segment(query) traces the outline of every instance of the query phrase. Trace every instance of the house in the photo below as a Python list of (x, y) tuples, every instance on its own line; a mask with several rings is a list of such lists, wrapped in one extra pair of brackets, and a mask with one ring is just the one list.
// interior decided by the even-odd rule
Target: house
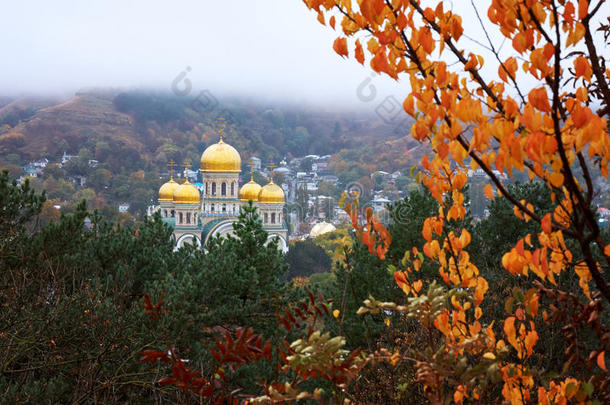
[(24, 173), (25, 171), (26, 176), (31, 177), (38, 177), (38, 175), (41, 171), (41, 169), (37, 168), (32, 165), (28, 165), (24, 167), (23, 166)]
[(380, 197), (377, 197), (370, 202), (372, 206), (375, 211), (379, 211), (386, 208), (387, 205), (391, 203), (392, 202), (388, 199)]
[(76, 155), (69, 155), (64, 152), (61, 161), (61, 165), (59, 166), (62, 166), (68, 162), (70, 160), (79, 157)]
[(119, 204), (118, 209), (120, 213), (123, 213), (128, 212), (130, 205), (129, 203), (121, 203), (123, 204)]
[(33, 166), (40, 169), (44, 169), (47, 166), (49, 162), (47, 158), (43, 158), (36, 161), (30, 162), (29, 165)]
[(307, 191), (317, 191), (318, 189), (318, 185), (314, 182), (307, 182), (306, 185)]

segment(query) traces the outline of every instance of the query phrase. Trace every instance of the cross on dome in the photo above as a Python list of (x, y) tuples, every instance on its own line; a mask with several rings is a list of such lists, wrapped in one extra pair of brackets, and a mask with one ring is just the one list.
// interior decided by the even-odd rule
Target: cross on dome
[(173, 158), (172, 161), (171, 159), (167, 165), (169, 167), (170, 171), (170, 180), (173, 180), (173, 170), (176, 165), (174, 161), (173, 162)]
[(273, 169), (277, 167), (273, 162), (272, 162), (267, 165), (267, 166), (270, 170), (270, 183), (273, 183)]

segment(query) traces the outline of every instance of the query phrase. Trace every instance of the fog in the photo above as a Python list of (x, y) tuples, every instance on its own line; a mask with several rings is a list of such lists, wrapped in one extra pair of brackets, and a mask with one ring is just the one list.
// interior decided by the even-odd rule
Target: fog
[[(331, 105), (335, 108), (365, 107), (372, 112), (389, 98), (393, 101), (403, 100), (408, 91), (408, 84), (372, 74), (367, 61), (364, 68), (353, 59), (342, 59), (332, 49), (333, 40), (341, 34), (318, 23), (314, 12), (308, 10), (301, 0), (234, 0), (230, 2), (206, 0), (80, 0), (4, 2), (0, 27), (0, 96), (28, 93), (47, 95), (56, 93), (71, 94), (80, 89), (89, 87), (146, 88), (196, 94), (205, 91), (217, 96), (230, 95), (303, 104)], [(463, 16), (465, 33), (459, 44), (483, 55), (486, 61), (483, 73), (490, 78), (497, 75), (497, 60), (485, 48), (488, 43), (469, 1), (451, 2), (446, 5)], [(510, 43), (492, 28), (489, 37), (504, 59), (512, 52)], [(526, 88), (540, 85), (530, 78), (519, 77), (519, 83)], [(485, 19), (489, 1), (475, 3)], [(608, 16), (610, 6), (604, 6), (599, 15)], [(608, 50), (602, 40), (600, 50), (603, 55)]]
[[(205, 0), (103, 0), (93, 1), (63, 0), (5, 2), (2, 8), (3, 21), (0, 25), (0, 48), (3, 56), (0, 60), (0, 94), (32, 93), (36, 94), (71, 93), (86, 87), (152, 88), (170, 90), (175, 79), (182, 73), (181, 78), (188, 79), (193, 92), (206, 90), (221, 94), (236, 94), (266, 99), (277, 99), (296, 103), (337, 104), (348, 106), (366, 105), (356, 96), (356, 89), (366, 79), (370, 80), (370, 71), (353, 60), (342, 59), (332, 49), (332, 42), (338, 34), (316, 22), (316, 14), (308, 10), (300, 0), (236, 0), (229, 2)], [(396, 82), (378, 76), (373, 80), (379, 94), (397, 91)], [(184, 89), (186, 85), (183, 81), (177, 88)]]

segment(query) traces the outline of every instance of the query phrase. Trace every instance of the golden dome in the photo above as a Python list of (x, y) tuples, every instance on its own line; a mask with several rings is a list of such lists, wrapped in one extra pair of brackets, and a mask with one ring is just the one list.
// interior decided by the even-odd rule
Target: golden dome
[(241, 172), (241, 159), (237, 150), (230, 145), (223, 142), (222, 137), (219, 142), (208, 147), (203, 153), (200, 162), (200, 168), (202, 172), (232, 172), (237, 173)]
[(171, 177), (170, 180), (162, 185), (159, 190), (158, 196), (158, 200), (161, 201), (172, 201), (175, 189), (180, 185), (174, 181)]
[(239, 193), (239, 199), (243, 201), (250, 201), (248, 200), (258, 201), (258, 195), (262, 188), (259, 184), (252, 180), (245, 184), (240, 188)]
[(200, 201), (200, 194), (197, 188), (186, 179), (184, 183), (176, 187), (173, 196), (173, 202), (183, 204), (198, 204)]
[(258, 195), (258, 202), (266, 204), (284, 204), (285, 200), (284, 192), (281, 187), (276, 184), (271, 180), (268, 184), (262, 187)]

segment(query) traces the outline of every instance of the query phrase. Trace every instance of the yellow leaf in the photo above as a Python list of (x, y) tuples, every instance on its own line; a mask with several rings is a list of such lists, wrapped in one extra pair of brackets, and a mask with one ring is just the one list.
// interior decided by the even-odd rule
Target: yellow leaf
[(340, 311), (338, 309), (334, 309), (336, 310), (333, 310), (333, 316), (336, 318), (338, 318), (340, 314)]
[(496, 356), (494, 354), (490, 352), (486, 352), (483, 356), (483, 358), (491, 360), (495, 360), (496, 358)]

